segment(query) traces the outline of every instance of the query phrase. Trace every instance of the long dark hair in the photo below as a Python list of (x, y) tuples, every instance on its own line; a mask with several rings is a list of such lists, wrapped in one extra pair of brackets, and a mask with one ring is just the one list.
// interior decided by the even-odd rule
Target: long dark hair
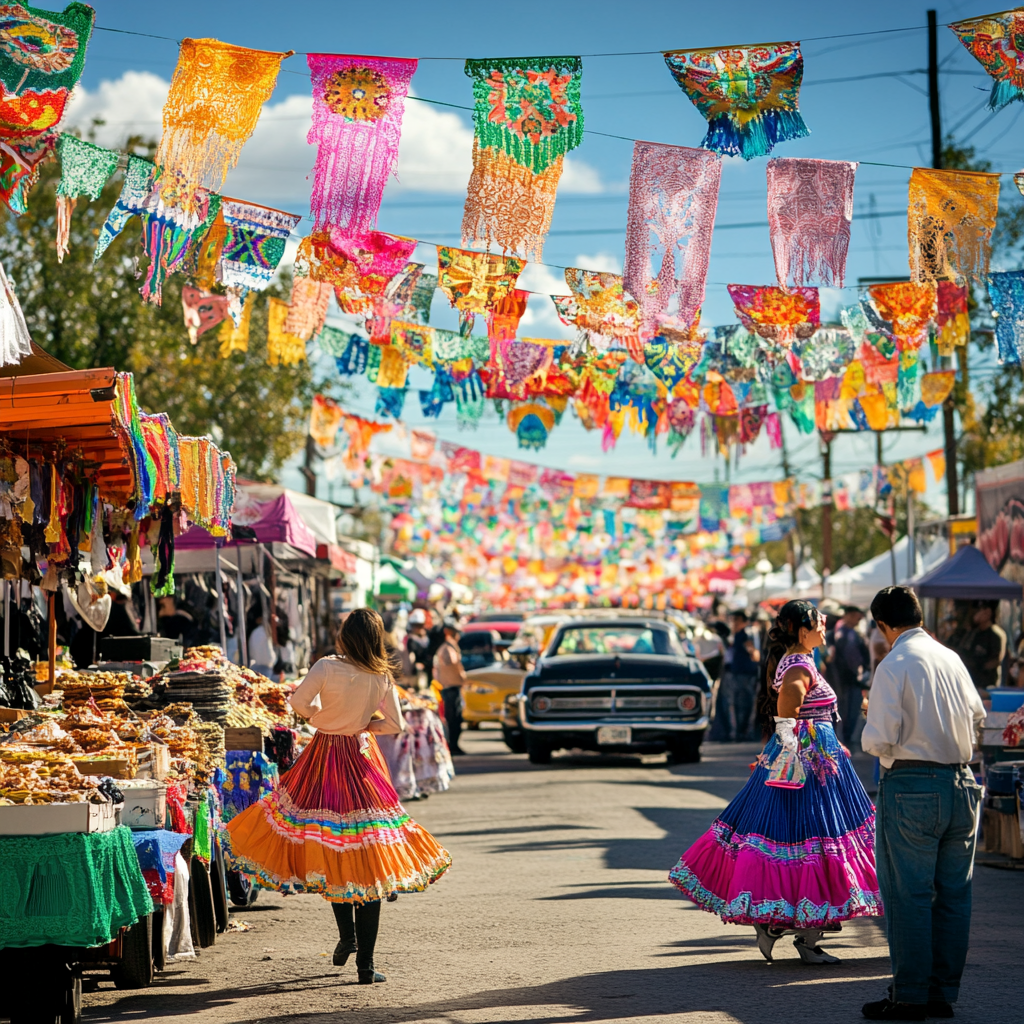
[(777, 714), (777, 692), (773, 685), (777, 666), (789, 648), (798, 642), (800, 629), (814, 629), (820, 620), (820, 614), (812, 603), (801, 600), (792, 600), (783, 605), (767, 635), (766, 649), (761, 660), (762, 671), (758, 709), (764, 729), (770, 733), (773, 729), (772, 721)]
[(336, 639), (336, 648), (338, 653), (346, 657), (352, 664), (366, 672), (391, 678), (392, 672), (392, 664), (386, 648), (384, 624), (380, 615), (372, 609), (360, 608), (349, 613), (344, 619)]

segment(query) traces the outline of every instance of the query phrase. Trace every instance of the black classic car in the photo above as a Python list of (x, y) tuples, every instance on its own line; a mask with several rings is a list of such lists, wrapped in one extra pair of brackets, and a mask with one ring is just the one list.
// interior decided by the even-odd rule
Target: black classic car
[(525, 677), (517, 700), (519, 725), (531, 763), (548, 764), (554, 750), (576, 748), (611, 753), (645, 753), (666, 752), (677, 762), (699, 762), (701, 741), (708, 724), (711, 683), (701, 662), (687, 653), (673, 626), (664, 621), (633, 618), (590, 619), (570, 620), (561, 625), (531, 672)]

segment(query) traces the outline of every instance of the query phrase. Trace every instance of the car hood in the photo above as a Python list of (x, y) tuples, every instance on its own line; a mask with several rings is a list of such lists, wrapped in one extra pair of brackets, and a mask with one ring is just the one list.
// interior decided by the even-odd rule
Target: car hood
[(703, 669), (695, 659), (670, 655), (648, 655), (631, 653), (617, 656), (607, 655), (565, 655), (541, 658), (532, 675), (536, 681), (557, 680), (601, 680), (613, 677), (624, 680), (683, 679), (696, 676), (702, 680), (706, 679)]

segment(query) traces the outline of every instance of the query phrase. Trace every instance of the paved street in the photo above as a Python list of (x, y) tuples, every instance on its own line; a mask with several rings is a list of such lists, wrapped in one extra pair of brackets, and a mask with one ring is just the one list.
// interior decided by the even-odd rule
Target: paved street
[[(410, 812), (451, 849), (453, 870), (426, 894), (405, 896), (383, 909), (377, 963), (389, 982), (372, 988), (356, 985), (354, 964), (338, 970), (329, 961), (337, 937), (329, 908), (319, 897), (262, 893), (256, 905), (232, 916), (252, 926), (249, 932), (224, 934), (194, 962), (171, 965), (148, 991), (124, 994), (109, 988), (85, 998), (88, 1023), (168, 1019), (192, 1013), (199, 1022), (327, 1023), (352, 1010), (361, 1023), (523, 1021), (541, 1024), (600, 1021), (770, 1024), (814, 1019), (839, 1024), (861, 1020), (859, 1005), (884, 993), (889, 966), (882, 930), (876, 922), (854, 922), (826, 945), (845, 961), (835, 968), (802, 966), (788, 939), (778, 942), (776, 964), (767, 966), (756, 949), (751, 929), (727, 926), (684, 901), (666, 881), (667, 870), (743, 784), (755, 746), (706, 746), (704, 763), (691, 766), (561, 757), (549, 768), (532, 768), (522, 756), (508, 755), (496, 731), (463, 734), (470, 756), (457, 761), (460, 775), (450, 792), (410, 806)], [(980, 866), (976, 872), (974, 934), (957, 1020), (982, 1024), (1019, 1020), (1024, 875)]]

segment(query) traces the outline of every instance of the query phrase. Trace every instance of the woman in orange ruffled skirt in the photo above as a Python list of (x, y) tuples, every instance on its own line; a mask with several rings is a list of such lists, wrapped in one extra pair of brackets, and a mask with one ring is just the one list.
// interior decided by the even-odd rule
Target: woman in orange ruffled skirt
[(347, 616), (338, 636), (338, 655), (318, 660), (291, 698), (292, 707), (318, 730), (292, 769), (283, 775), (278, 789), (231, 820), (226, 827), (233, 867), (257, 878), (261, 887), (319, 893), (332, 904), (341, 937), (334, 953), (334, 965), (343, 966), (354, 952), (360, 983), (384, 982), (386, 978), (374, 969), (373, 956), (382, 899), (394, 900), (400, 892), (420, 892), (444, 873), (452, 863), (449, 853), (402, 808), (373, 733), (400, 733), (405, 726), (390, 672), (381, 617), (375, 611), (360, 609)]

